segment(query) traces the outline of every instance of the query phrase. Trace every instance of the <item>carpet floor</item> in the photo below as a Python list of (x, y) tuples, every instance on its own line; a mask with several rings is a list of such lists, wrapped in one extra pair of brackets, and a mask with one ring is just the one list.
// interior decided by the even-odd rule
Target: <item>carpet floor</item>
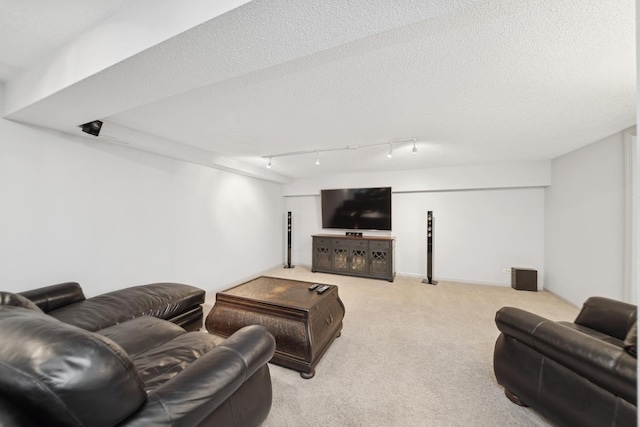
[[(397, 276), (393, 283), (384, 281), (310, 272), (308, 268), (297, 266), (293, 269), (277, 268), (264, 275), (337, 285), (346, 310), (341, 337), (336, 339), (317, 366), (315, 377), (306, 381), (296, 372), (270, 363), (273, 388), (273, 405), (264, 427), (341, 426), (549, 426), (547, 422), (531, 409), (519, 407), (508, 400), (495, 380), (492, 363), (493, 348), (499, 333), (494, 322), (495, 312), (503, 306), (512, 306), (531, 311), (553, 320), (574, 320), (578, 309), (547, 292), (516, 291), (509, 287), (478, 285), (439, 281), (437, 285), (422, 284), (420, 278)], [(211, 294), (209, 303), (213, 303), (216, 297)]]

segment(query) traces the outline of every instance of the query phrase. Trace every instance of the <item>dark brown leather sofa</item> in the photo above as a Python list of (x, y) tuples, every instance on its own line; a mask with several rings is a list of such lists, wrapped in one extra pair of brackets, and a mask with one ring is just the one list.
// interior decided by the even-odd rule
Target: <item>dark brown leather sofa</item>
[(534, 409), (556, 426), (637, 426), (637, 361), (636, 357), (637, 337), (637, 307), (633, 305), (601, 297), (592, 297), (586, 301), (574, 322), (554, 322), (529, 312), (513, 307), (503, 307), (497, 312), (495, 320), (501, 333), (495, 345), (494, 358), (494, 371), (498, 383), (504, 387), (506, 395), (514, 402)]
[[(194, 288), (186, 285), (176, 286), (172, 294), (169, 284), (146, 285), (145, 289), (126, 289), (86, 300), (77, 293), (79, 286), (62, 284), (32, 293), (15, 294), (0, 292), (0, 426), (258, 426), (266, 419), (272, 404), (272, 390), (268, 362), (275, 352), (275, 339), (263, 326), (247, 326), (225, 340), (201, 331), (188, 331), (178, 325), (199, 298), (194, 296)], [(188, 314), (186, 326), (196, 329), (202, 324), (202, 316), (197, 324)]]
[(91, 331), (95, 331), (145, 315), (151, 316), (170, 321), (181, 326), (187, 330), (195, 330), (202, 327), (203, 316), (202, 305), (205, 300), (205, 291), (193, 286), (176, 283), (155, 283), (121, 289), (86, 299), (81, 286), (75, 282), (67, 282), (19, 293), (45, 312), (60, 321)]

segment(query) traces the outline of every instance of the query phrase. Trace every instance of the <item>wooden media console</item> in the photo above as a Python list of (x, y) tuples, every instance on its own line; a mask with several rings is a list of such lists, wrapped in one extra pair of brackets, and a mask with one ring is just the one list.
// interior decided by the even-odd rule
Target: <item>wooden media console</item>
[(312, 235), (312, 271), (356, 276), (388, 280), (392, 282), (395, 276), (394, 254), (395, 244), (395, 237), (378, 236), (362, 237), (346, 236), (324, 235)]

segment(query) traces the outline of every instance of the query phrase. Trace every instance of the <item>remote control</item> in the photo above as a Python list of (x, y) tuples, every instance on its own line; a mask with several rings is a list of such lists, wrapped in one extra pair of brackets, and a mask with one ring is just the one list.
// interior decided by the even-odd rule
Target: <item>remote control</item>
[(318, 294), (322, 294), (323, 293), (329, 289), (329, 286), (325, 285), (326, 286), (321, 286), (323, 287), (318, 288), (317, 292)]
[(319, 287), (321, 285), (317, 284), (313, 284), (308, 287), (309, 290), (313, 290)]

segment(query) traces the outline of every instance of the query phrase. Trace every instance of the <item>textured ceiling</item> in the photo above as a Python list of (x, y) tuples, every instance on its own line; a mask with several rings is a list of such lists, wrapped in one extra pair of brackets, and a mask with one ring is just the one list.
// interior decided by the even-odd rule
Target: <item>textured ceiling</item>
[(124, 4), (133, 2), (129, 0), (59, 0), (53, 1), (31, 0), (0, 0), (0, 81), (6, 80), (32, 63), (60, 48), (121, 8)]
[[(635, 124), (635, 7), (633, 0), (589, 1), (585, 0), (384, 2), (364, 1), (294, 2), (254, 1), (198, 26), (22, 108), (8, 118), (59, 129), (96, 119), (176, 142), (175, 154), (188, 147), (206, 158), (209, 153), (265, 169), (263, 156), (275, 155), (271, 172), (295, 178), (347, 172), (409, 169), (450, 165), (524, 161), (551, 159)], [(395, 144), (392, 159), (387, 158), (388, 142), (417, 138), (418, 155), (411, 155), (411, 142)], [(27, 59), (14, 60), (16, 54), (0, 49), (0, 62), (25, 66)], [(281, 153), (319, 150), (320, 164), (315, 167), (316, 153), (280, 158)], [(40, 118), (44, 111), (61, 111), (45, 120)], [(98, 95), (89, 100), (81, 95), (90, 90)], [(358, 149), (321, 152), (348, 146)]]

